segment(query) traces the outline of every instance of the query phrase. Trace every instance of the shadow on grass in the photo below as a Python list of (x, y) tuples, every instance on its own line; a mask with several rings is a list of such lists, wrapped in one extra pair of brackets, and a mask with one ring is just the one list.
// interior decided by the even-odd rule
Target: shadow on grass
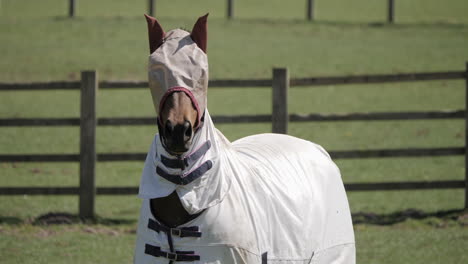
[(0, 216), (0, 224), (4, 224), (11, 225), (19, 224), (23, 223), (22, 219), (21, 219), (17, 217), (8, 217)]
[(389, 214), (378, 214), (370, 212), (358, 212), (352, 214), (353, 224), (360, 224), (383, 225), (391, 225), (403, 222), (410, 219), (419, 220), (423, 220), (431, 218), (436, 218), (445, 221), (453, 221), (457, 222), (462, 225), (468, 225), (468, 211), (463, 209), (457, 210), (453, 210), (430, 212), (425, 212), (420, 210), (414, 209), (406, 209), (406, 210), (394, 212)]
[(31, 223), (34, 225), (46, 225), (69, 224), (91, 224), (91, 225), (95, 224), (111, 226), (135, 224), (137, 220), (127, 219), (109, 218), (105, 218), (97, 216), (93, 219), (82, 219), (78, 216), (73, 214), (60, 212), (52, 212), (40, 216), (34, 219)]
[(93, 219), (81, 219), (78, 215), (62, 212), (51, 212), (39, 216), (33, 219), (23, 219), (18, 217), (6, 216), (0, 216), (0, 224), (9, 225), (19, 225), (23, 224), (42, 225), (64, 225), (77, 224), (104, 225), (108, 226), (129, 225), (136, 224), (137, 220), (129, 219), (110, 218), (106, 218), (98, 216)]

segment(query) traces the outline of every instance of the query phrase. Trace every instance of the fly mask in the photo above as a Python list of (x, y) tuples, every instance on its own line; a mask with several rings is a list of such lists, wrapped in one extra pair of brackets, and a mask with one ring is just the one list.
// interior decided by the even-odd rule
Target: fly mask
[[(155, 18), (145, 15), (148, 24), (148, 28), (150, 52), (148, 71), (149, 85), (151, 92), (155, 111), (158, 116), (158, 126), (163, 144), (167, 143), (165, 132), (165, 120), (162, 120), (161, 114), (167, 100), (174, 93), (179, 92), (187, 95), (197, 113), (195, 124), (189, 124), (185, 123), (184, 130), (189, 125), (191, 130), (196, 132), (203, 122), (203, 118), (207, 103), (208, 69), (208, 60), (206, 52), (207, 42), (207, 15), (199, 18), (195, 24), (191, 33), (181, 29), (172, 30), (166, 33)], [(192, 141), (184, 142), (190, 144)]]
[[(230, 167), (226, 165), (231, 162), (229, 158), (230, 142), (215, 128), (207, 109), (208, 59), (206, 54), (207, 32), (207, 15), (200, 17), (193, 27), (192, 33), (179, 29), (172, 30), (166, 33), (156, 19), (145, 15), (148, 25), (150, 53), (148, 70), (149, 84), (155, 110), (158, 116), (159, 135), (156, 135), (146, 160), (139, 192), (140, 198), (149, 199), (165, 197), (176, 191), (183, 206), (189, 214), (196, 214), (209, 207), (221, 202), (230, 187)], [(175, 93), (187, 95), (196, 111), (197, 117), (194, 123), (192, 141), (184, 153), (174, 153), (166, 144), (164, 134), (164, 121), (161, 114), (166, 110), (165, 103), (169, 103)], [(225, 169), (220, 165), (225, 163)]]

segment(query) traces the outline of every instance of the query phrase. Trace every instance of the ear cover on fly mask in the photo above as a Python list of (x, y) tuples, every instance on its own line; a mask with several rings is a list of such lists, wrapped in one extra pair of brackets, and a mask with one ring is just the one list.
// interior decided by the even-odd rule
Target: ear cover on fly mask
[(202, 117), (207, 104), (208, 69), (207, 46), (207, 15), (199, 18), (195, 24), (191, 33), (181, 29), (176, 29), (165, 33), (158, 21), (155, 18), (145, 15), (148, 25), (148, 29), (150, 52), (148, 71), (149, 84), (156, 114), (159, 114), (166, 99), (172, 92), (185, 92), (190, 98), (194, 107), (197, 111), (197, 123), (194, 128), (200, 126)]
[(164, 36), (165, 38), (165, 33), (163, 29), (157, 20), (154, 18), (145, 14), (145, 17), (147, 21), (148, 27), (150, 54), (154, 52), (163, 42)]

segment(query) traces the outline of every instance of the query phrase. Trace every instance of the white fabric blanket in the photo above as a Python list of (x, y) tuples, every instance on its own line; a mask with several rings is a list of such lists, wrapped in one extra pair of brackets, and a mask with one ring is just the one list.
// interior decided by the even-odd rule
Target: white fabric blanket
[[(205, 123), (195, 135), (193, 146), (187, 153), (195, 153), (209, 141), (211, 146), (204, 154), (183, 170), (167, 168), (161, 161), (162, 156), (171, 157), (163, 148), (158, 135), (154, 136), (145, 164), (140, 186), (139, 195), (143, 200), (138, 227), (134, 263), (170, 263), (169, 259), (186, 260), (175, 263), (313, 263), (355, 263), (355, 253), (354, 236), (349, 207), (339, 170), (322, 147), (313, 143), (286, 135), (268, 134), (250, 136), (231, 143), (214, 127), (207, 109), (205, 115)], [(200, 216), (176, 229), (164, 231), (153, 226), (160, 226), (150, 211), (149, 199), (166, 196), (176, 190), (185, 209), (192, 214), (202, 212)], [(205, 173), (186, 185), (176, 184), (158, 175), (161, 170), (173, 175), (182, 175), (181, 179), (188, 177), (208, 160), (212, 165)], [(178, 255), (169, 255), (170, 249), (168, 235), (172, 237), (173, 247)], [(194, 231), (189, 236), (181, 235), (183, 229)], [(146, 252), (148, 248), (153, 249), (153, 255)]]

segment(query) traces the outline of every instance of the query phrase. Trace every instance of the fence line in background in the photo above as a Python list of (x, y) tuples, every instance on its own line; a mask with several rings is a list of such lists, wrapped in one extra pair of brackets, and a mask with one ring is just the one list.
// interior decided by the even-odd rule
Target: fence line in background
[[(381, 75), (366, 75), (289, 79), (287, 69), (273, 69), (273, 79), (247, 80), (212, 80), (210, 86), (229, 87), (250, 87), (254, 86), (265, 87), (272, 87), (272, 115), (213, 116), (214, 123), (271, 122), (273, 131), (279, 133), (287, 133), (288, 122), (333, 121), (407, 120), (422, 119), (465, 119), (466, 138), (464, 142), (468, 142), (468, 116), (465, 111), (468, 107), (468, 61), (465, 71), (395, 74)], [(94, 218), (94, 203), (96, 194), (136, 194), (136, 187), (95, 187), (95, 167), (97, 161), (143, 161), (147, 153), (96, 153), (96, 125), (104, 126), (123, 125), (155, 125), (155, 117), (134, 117), (96, 118), (96, 94), (98, 87), (106, 89), (135, 88), (147, 87), (148, 82), (138, 81), (103, 81), (99, 82), (95, 71), (82, 72), (82, 81), (30, 83), (0, 83), (0, 90), (7, 91), (64, 89), (81, 89), (81, 118), (10, 118), (0, 119), (0, 126), (80, 126), (80, 154), (0, 154), (0, 162), (80, 162), (80, 187), (0, 187), (0, 195), (16, 195), (20, 194), (43, 195), (80, 195), (80, 218)], [(287, 96), (289, 86), (308, 86), (354, 84), (382, 83), (439, 80), (452, 80), (455, 79), (465, 79), (467, 96), (465, 110), (405, 112), (356, 113), (334, 114), (288, 114)], [(330, 155), (335, 159), (436, 156), (465, 155), (465, 168), (468, 168), (467, 144), (463, 147), (386, 149), (330, 151)], [(388, 182), (372, 183), (349, 183), (345, 185), (348, 191), (391, 190), (459, 188), (465, 188), (465, 208), (468, 208), (468, 170), (465, 170), (465, 180), (455, 181)]]
[[(395, 0), (387, 0), (387, 23), (395, 23)], [(314, 0), (306, 0), (306, 19), (309, 21), (315, 21), (315, 13)], [(234, 19), (234, 0), (226, 0), (226, 15), (227, 19)], [(77, 0), (69, 0), (68, 9), (68, 16), (71, 18), (75, 17), (76, 11), (76, 4)], [(156, 0), (148, 0), (147, 8), (148, 8), (147, 12), (149, 15), (154, 17), (156, 14)]]

